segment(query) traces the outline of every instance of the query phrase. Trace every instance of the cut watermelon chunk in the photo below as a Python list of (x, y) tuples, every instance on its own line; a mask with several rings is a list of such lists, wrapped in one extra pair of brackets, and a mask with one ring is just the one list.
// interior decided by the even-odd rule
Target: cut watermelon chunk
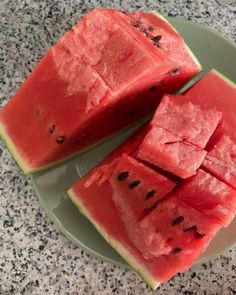
[(203, 163), (203, 167), (222, 181), (226, 183), (236, 189), (236, 142), (228, 135), (224, 134), (219, 138), (217, 143), (211, 148), (206, 157)]
[[(140, 236), (138, 232), (136, 232), (137, 222), (143, 217), (159, 202), (169, 193), (171, 192), (176, 184), (166, 177), (147, 167), (133, 158), (124, 154), (123, 154), (114, 170), (112, 175), (109, 180), (113, 190), (113, 199), (118, 209), (118, 211), (125, 225), (129, 238), (136, 246), (140, 244)], [(145, 259), (154, 257), (148, 253), (143, 253)]]
[[(148, 39), (142, 39), (143, 34), (139, 31), (140, 39), (135, 35), (136, 28), (120, 19), (114, 17), (114, 10), (94, 9), (83, 18), (51, 48), (26, 81), (19, 89), (16, 94), (0, 112), (0, 133), (19, 164), (25, 173), (36, 171), (61, 161), (68, 157), (81, 152), (93, 145), (134, 123), (152, 111), (159, 102), (162, 92), (159, 86), (163, 84), (173, 68), (177, 68), (179, 64), (175, 57), (171, 58), (172, 52), (165, 54), (163, 50), (155, 50), (155, 54), (147, 49), (151, 46)], [(174, 76), (169, 85), (168, 91), (177, 90), (188, 79), (199, 72), (200, 66), (190, 53), (184, 49), (181, 55), (183, 60), (187, 58), (191, 61), (183, 67), (184, 79), (180, 84), (178, 75)], [(183, 40), (179, 37), (179, 48), (185, 47)], [(167, 33), (166, 40), (171, 37)]]
[(180, 177), (185, 178), (189, 177), (195, 174), (197, 169), (199, 168), (203, 161), (207, 153), (207, 152), (198, 148), (197, 147), (186, 142), (181, 138), (171, 133), (164, 129), (160, 128), (156, 126), (152, 126), (150, 130), (145, 137), (139, 148), (138, 153), (138, 158), (139, 158), (150, 163), (168, 171)]
[(183, 201), (192, 207), (198, 210), (207, 216), (211, 218), (220, 224), (226, 227), (232, 220), (236, 212), (236, 191), (231, 188), (208, 173), (200, 169), (199, 169), (196, 175), (191, 178), (184, 183), (176, 192), (177, 196)]
[(193, 104), (194, 102), (183, 103), (181, 100), (181, 96), (165, 95), (163, 98), (156, 111), (151, 124), (160, 127), (168, 131), (181, 138), (185, 141), (198, 147), (204, 149), (209, 140), (209, 139), (215, 130), (221, 118), (221, 113), (214, 109), (204, 110), (198, 105)]
[[(140, 224), (135, 226), (139, 229), (139, 237), (142, 236), (141, 241), (146, 245), (146, 250), (154, 256), (157, 257), (163, 255), (177, 254), (183, 263), (177, 266), (178, 267), (177, 271), (182, 271), (182, 268), (186, 269), (186, 259), (190, 265), (195, 260), (198, 255), (204, 251), (212, 238), (220, 228), (219, 224), (215, 223), (210, 219), (181, 201), (173, 194), (168, 199), (157, 205), (153, 211), (138, 223)], [(174, 257), (172, 256), (172, 260), (174, 261)]]
[(183, 97), (179, 96), (175, 96), (165, 95), (159, 105), (151, 122), (151, 127), (139, 149), (138, 154), (139, 158), (175, 174), (180, 177), (185, 178), (189, 177), (195, 174), (197, 168), (199, 168), (206, 154), (205, 147), (210, 137), (216, 129), (221, 117), (221, 113), (213, 109), (211, 110), (203, 110), (200, 106), (190, 103), (183, 103)]
[[(117, 164), (109, 181), (110, 181), (115, 193), (113, 196), (114, 201), (125, 215), (125, 210), (132, 211), (135, 221), (141, 219), (146, 213), (149, 210), (158, 202), (163, 199), (166, 194), (172, 191), (175, 185), (175, 183), (159, 173), (149, 168), (135, 159), (131, 157), (124, 153), (120, 159), (119, 159)], [(128, 215), (131, 216), (130, 212)]]

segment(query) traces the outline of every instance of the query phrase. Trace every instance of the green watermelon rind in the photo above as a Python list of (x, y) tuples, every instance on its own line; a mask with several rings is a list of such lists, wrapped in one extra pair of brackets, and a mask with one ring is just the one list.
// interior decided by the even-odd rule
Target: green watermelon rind
[[(202, 70), (202, 66), (199, 61), (195, 55), (186, 43), (185, 39), (184, 42), (184, 43), (186, 50), (199, 70), (200, 71)], [(162, 14), (155, 10), (151, 10), (150, 13), (152, 13), (167, 23), (176, 33), (180, 34), (172, 25)]]
[(8, 137), (7, 132), (3, 124), (1, 122), (0, 125), (0, 137), (5, 143), (9, 151), (10, 151), (14, 158), (16, 162), (19, 166), (25, 175), (29, 173), (29, 169), (27, 164), (26, 163), (23, 159), (19, 152), (17, 150), (15, 145), (11, 139), (12, 138)]
[(132, 253), (117, 240), (109, 235), (104, 229), (102, 225), (95, 220), (79, 198), (74, 194), (73, 189), (70, 189), (67, 193), (72, 201), (83, 215), (90, 221), (105, 240), (119, 253), (121, 257), (125, 259), (130, 266), (142, 277), (153, 290), (156, 290), (160, 284), (155, 277), (153, 277), (152, 273), (142, 264), (136, 258)]

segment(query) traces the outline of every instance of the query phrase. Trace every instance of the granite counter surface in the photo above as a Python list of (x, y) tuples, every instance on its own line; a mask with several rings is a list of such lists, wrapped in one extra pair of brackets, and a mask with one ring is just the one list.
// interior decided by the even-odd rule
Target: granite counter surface
[[(151, 291), (146, 285), (134, 272), (102, 261), (86, 253), (71, 242), (59, 232), (46, 215), (41, 207), (28, 178), (21, 173), (4, 145), (0, 142), (0, 290), (0, 295), (17, 294), (49, 294), (76, 295), (89, 294), (102, 295), (119, 294), (124, 295), (133, 294), (137, 295), (158, 294), (166, 295), (179, 294), (211, 295), (216, 294), (225, 295), (236, 294), (236, 246), (219, 257), (204, 264), (193, 267), (190, 271), (179, 275), (163, 285), (155, 292)], [(220, 6), (215, 0), (188, 0), (184, 1), (176, 0), (115, 1), (95, 0), (40, 0), (0, 0), (0, 105), (3, 106), (50, 46), (87, 11), (94, 7), (111, 7), (123, 9), (157, 9), (169, 16), (180, 16), (213, 28), (231, 40), (236, 41), (236, 2), (226, 7)]]

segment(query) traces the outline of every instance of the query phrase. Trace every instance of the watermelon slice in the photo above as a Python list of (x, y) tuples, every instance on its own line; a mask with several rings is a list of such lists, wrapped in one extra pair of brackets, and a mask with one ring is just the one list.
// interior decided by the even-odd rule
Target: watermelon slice
[(232, 220), (235, 215), (236, 211), (236, 191), (208, 173), (200, 169), (199, 169), (196, 175), (184, 182), (184, 184), (177, 189), (176, 193), (177, 197), (192, 207), (198, 210), (202, 213), (221, 225), (227, 227)]
[[(103, 236), (154, 289), (162, 282), (166, 281), (178, 272), (188, 269), (200, 253), (204, 251), (211, 240), (220, 229), (227, 226), (236, 214), (236, 190), (218, 179), (231, 182), (233, 178), (226, 179), (221, 176), (214, 177), (218, 172), (225, 173), (220, 164), (224, 156), (224, 165), (231, 169), (234, 165), (234, 147), (233, 136), (227, 134), (230, 122), (226, 119), (227, 107), (222, 107), (222, 120), (221, 116), (221, 103), (218, 95), (215, 106), (211, 97), (209, 101), (198, 95), (193, 86), (187, 93), (174, 99), (170, 96), (165, 97), (159, 106), (153, 120), (103, 161), (86, 176), (78, 181), (68, 192), (72, 200), (89, 219)], [(198, 169), (206, 155), (202, 168), (210, 170), (205, 164), (209, 159), (214, 157), (215, 165), (212, 169), (212, 175), (202, 169)], [(197, 174), (186, 180), (182, 180), (177, 177), (171, 178), (171, 173), (164, 172), (160, 167), (178, 175), (186, 177), (196, 173)], [(219, 79), (220, 76), (213, 71), (206, 75), (212, 79)], [(223, 84), (230, 95), (232, 90), (229, 83)], [(103, 206), (97, 206), (98, 202), (103, 202)], [(231, 112), (231, 124), (234, 118)], [(202, 85), (200, 80), (196, 85)]]
[(214, 109), (204, 110), (199, 105), (195, 105), (190, 102), (186, 103), (183, 102), (184, 97), (165, 95), (159, 105), (151, 122), (151, 127), (139, 149), (138, 153), (138, 157), (177, 175), (178, 176), (184, 178), (190, 177), (196, 173), (196, 169), (199, 168), (205, 157), (207, 152), (204, 149), (211, 136), (215, 130), (221, 118), (221, 113)]
[[(83, 151), (132, 124), (152, 111), (157, 105), (163, 92), (162, 85), (166, 84), (167, 78), (171, 76), (168, 86), (165, 90), (176, 91), (189, 79), (198, 73), (201, 68), (196, 59), (188, 49), (179, 34), (159, 16), (154, 16), (147, 12), (147, 18), (151, 18), (150, 22), (158, 22), (159, 26), (158, 30), (162, 30), (163, 40), (167, 45), (168, 51), (157, 47), (130, 23), (119, 16), (114, 15), (115, 10), (94, 9), (83, 18), (50, 49), (28, 78), (9, 102), (0, 112), (0, 134), (24, 172), (29, 173), (45, 168)], [(173, 74), (173, 70), (181, 65), (181, 72)], [(175, 40), (175, 46), (171, 47), (173, 40)]]
[[(194, 260), (206, 247), (211, 239), (221, 226), (213, 219), (211, 219), (199, 211), (190, 207), (187, 203), (180, 200), (174, 195), (159, 203), (156, 208), (151, 210), (141, 219), (136, 219), (136, 213), (143, 212), (144, 204), (140, 197), (141, 194), (145, 196), (147, 191), (151, 191), (154, 184), (155, 188), (161, 179), (165, 180), (165, 186), (158, 184), (162, 189), (163, 193), (155, 196), (158, 202), (173, 186), (173, 182), (166, 181), (166, 178), (157, 174), (149, 168), (138, 162), (133, 158), (137, 152), (138, 147), (144, 138), (147, 128), (145, 127), (141, 132), (131, 138), (109, 156), (86, 176), (78, 181), (68, 192), (71, 199), (81, 211), (94, 225), (101, 234), (118, 252), (144, 279), (154, 290), (160, 283), (169, 279), (179, 271), (183, 271), (190, 267)], [(100, 182), (101, 178), (93, 177), (100, 174), (104, 166), (108, 168), (111, 163), (116, 163), (107, 175), (117, 177), (128, 169), (132, 170), (132, 175), (136, 178), (144, 178), (143, 186), (135, 186), (139, 193), (135, 195), (133, 190), (129, 190), (129, 194), (124, 193), (127, 189), (128, 180), (125, 174), (119, 177), (125, 180), (119, 182), (121, 188), (116, 190), (116, 186), (111, 178), (107, 177)], [(147, 231), (148, 223), (153, 229), (153, 220), (158, 217), (155, 210), (162, 211), (161, 207), (165, 210), (158, 222), (160, 229), (159, 240), (157, 239), (150, 244), (151, 231)], [(186, 231), (181, 232), (179, 224), (171, 233), (170, 237), (166, 228), (171, 225), (174, 219), (185, 214), (186, 218), (182, 225)], [(130, 224), (136, 222), (136, 230), (133, 226), (134, 231), (128, 232), (124, 220), (127, 220), (131, 218)], [(137, 248), (134, 236), (135, 232), (142, 234), (140, 239), (146, 243), (139, 243)], [(127, 210), (122, 217), (120, 213), (125, 200)], [(128, 210), (133, 210), (135, 213), (128, 215)], [(171, 218), (171, 224), (167, 221), (166, 217)], [(178, 249), (182, 246), (186, 250), (182, 251)], [(129, 197), (135, 198), (133, 203)], [(186, 237), (190, 239), (188, 244), (186, 241)], [(160, 245), (155, 247), (157, 240)], [(142, 175), (141, 168), (145, 167)], [(161, 223), (164, 227), (161, 232)], [(133, 233), (133, 242), (130, 240)], [(103, 206), (98, 206), (98, 201)], [(129, 165), (125, 162), (129, 160)]]

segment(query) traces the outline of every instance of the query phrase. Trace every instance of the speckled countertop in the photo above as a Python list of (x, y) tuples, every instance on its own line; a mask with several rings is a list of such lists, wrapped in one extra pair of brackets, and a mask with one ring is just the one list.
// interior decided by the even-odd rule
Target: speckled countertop
[[(0, 142), (0, 291), (0, 295), (17, 294), (61, 294), (66, 295), (89, 294), (154, 294), (142, 280), (132, 271), (103, 262), (81, 250), (61, 234), (48, 218), (41, 207), (28, 179), (21, 173), (9, 154), (4, 145)], [(147, 0), (143, 1), (101, 0), (0, 0), (0, 106), (4, 105), (36, 63), (65, 30), (69, 28), (89, 9), (96, 6), (113, 7), (124, 9), (157, 9), (171, 16), (180, 16), (212, 27), (230, 39), (236, 41), (236, 2), (227, 7), (219, 6), (215, 0), (185, 0)], [(160, 287), (155, 293), (164, 295), (181, 294), (205, 294), (209, 295), (218, 294), (228, 295), (236, 293), (236, 246), (218, 258), (199, 266), (194, 267), (184, 274), (180, 274)]]

